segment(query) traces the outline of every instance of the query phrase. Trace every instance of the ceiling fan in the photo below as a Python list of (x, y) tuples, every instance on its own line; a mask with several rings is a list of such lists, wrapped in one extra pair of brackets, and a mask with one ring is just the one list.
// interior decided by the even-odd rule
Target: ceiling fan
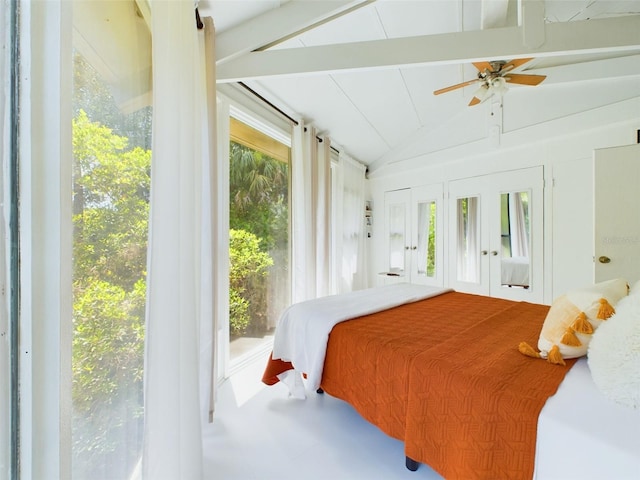
[(434, 95), (437, 95), (468, 86), (476, 83), (480, 84), (468, 106), (477, 105), (495, 94), (503, 95), (508, 89), (506, 84), (510, 83), (524, 85), (535, 86), (541, 83), (547, 77), (543, 75), (523, 74), (510, 73), (511, 71), (532, 60), (534, 58), (521, 58), (512, 60), (507, 62), (502, 60), (496, 61), (472, 62), (478, 70), (477, 78), (472, 80), (454, 85), (434, 91)]

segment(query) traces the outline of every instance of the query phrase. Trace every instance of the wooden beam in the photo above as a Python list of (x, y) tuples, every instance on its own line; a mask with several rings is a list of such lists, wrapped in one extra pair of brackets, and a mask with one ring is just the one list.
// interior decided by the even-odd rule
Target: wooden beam
[(492, 59), (508, 59), (520, 57), (544, 57), (612, 51), (626, 51), (640, 48), (640, 15), (544, 24), (544, 43), (536, 48), (527, 47), (524, 43), (523, 27), (515, 27), (367, 41), (354, 43), (252, 52), (220, 66), (217, 78), (218, 82), (230, 82), (279, 76), (293, 76), (361, 70), (406, 67), (413, 65), (457, 64)]
[(268, 11), (216, 36), (216, 63), (219, 65), (248, 52), (276, 44), (317, 26), (361, 8), (374, 2), (376, 0), (341, 0), (311, 1), (292, 0), (280, 7)]

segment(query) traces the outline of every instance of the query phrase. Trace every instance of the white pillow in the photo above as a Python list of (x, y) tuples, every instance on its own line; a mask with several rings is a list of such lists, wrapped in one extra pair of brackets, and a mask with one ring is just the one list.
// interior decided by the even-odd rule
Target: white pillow
[(635, 408), (640, 408), (640, 293), (635, 293), (620, 300), (616, 307), (616, 313), (600, 326), (594, 333), (588, 348), (588, 363), (594, 382), (599, 390), (608, 398), (618, 403)]
[(550, 363), (565, 365), (564, 359), (575, 358), (586, 355), (593, 332), (615, 312), (615, 305), (628, 294), (628, 285), (625, 279), (612, 279), (569, 291), (569, 292), (555, 299), (548, 312), (542, 327), (538, 342), (538, 352), (525, 342), (520, 342), (519, 351), (525, 355), (537, 358), (546, 358)]

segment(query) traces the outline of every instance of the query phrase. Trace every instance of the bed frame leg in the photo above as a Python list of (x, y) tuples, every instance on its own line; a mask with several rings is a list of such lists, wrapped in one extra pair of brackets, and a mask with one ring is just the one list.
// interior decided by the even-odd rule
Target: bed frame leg
[(406, 468), (411, 471), (415, 471), (417, 470), (419, 466), (419, 462), (416, 461), (407, 456), (406, 457), (406, 462), (405, 460)]
[(317, 394), (324, 394), (324, 390), (322, 388), (318, 388), (316, 391)]

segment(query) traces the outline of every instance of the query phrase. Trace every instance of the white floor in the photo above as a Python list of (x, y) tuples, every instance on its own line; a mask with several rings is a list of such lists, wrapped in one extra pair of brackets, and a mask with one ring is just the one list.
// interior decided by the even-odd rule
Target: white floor
[(219, 390), (214, 422), (204, 431), (205, 478), (220, 480), (326, 480), (380, 479), (434, 480), (442, 478), (424, 464), (415, 473), (406, 469), (402, 442), (391, 438), (366, 421), (349, 405), (333, 397), (309, 392), (306, 401), (288, 398), (286, 387), (280, 384), (266, 388), (260, 381), (267, 357), (250, 364), (224, 383)]

